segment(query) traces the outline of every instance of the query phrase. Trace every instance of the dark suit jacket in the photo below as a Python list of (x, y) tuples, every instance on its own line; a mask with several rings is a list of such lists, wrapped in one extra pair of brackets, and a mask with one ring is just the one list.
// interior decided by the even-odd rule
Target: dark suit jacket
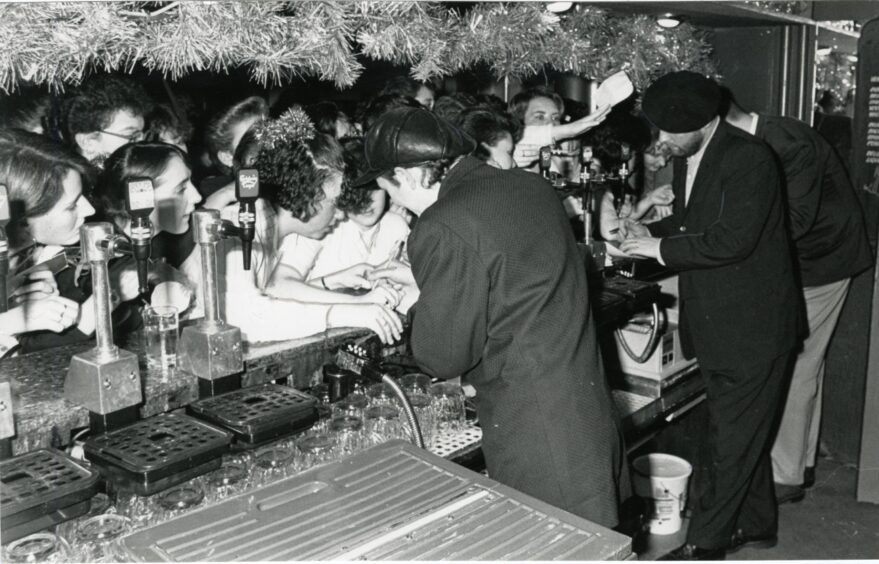
[(802, 284), (806, 286), (817, 286), (845, 279), (857, 274), (873, 263), (862, 209), (840, 158), (827, 140), (806, 124), (793, 118), (759, 115), (756, 136), (766, 142), (777, 155), (781, 165), (788, 206), (790, 232), (795, 245)]
[(668, 267), (680, 271), (680, 327), (685, 356), (696, 357), (705, 368), (731, 368), (772, 359), (794, 347), (803, 328), (800, 293), (795, 284), (790, 245), (785, 226), (784, 209), (777, 167), (771, 150), (756, 138), (721, 121), (705, 151), (688, 202), (685, 206), (685, 158), (674, 159), (674, 214), (648, 226), (654, 236), (661, 237), (660, 254)]
[(500, 171), (468, 156), (456, 165), (443, 180), (437, 201), (421, 215), (408, 240), (412, 269), (421, 292), (414, 316), (411, 343), (415, 358), (427, 373), (446, 379), (465, 374), (477, 390), (478, 411), (483, 433), (483, 447), (489, 474), (502, 483), (603, 525), (613, 526), (617, 523), (618, 486), (629, 486), (623, 470), (624, 456), (610, 391), (602, 367), (596, 340), (596, 329), (590, 313), (584, 264), (572, 235), (565, 212), (552, 187), (537, 175), (523, 171)]

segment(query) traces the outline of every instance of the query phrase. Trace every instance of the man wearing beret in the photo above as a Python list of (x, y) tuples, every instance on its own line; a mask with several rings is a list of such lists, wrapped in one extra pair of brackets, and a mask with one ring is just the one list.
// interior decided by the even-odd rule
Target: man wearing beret
[[(359, 186), (373, 179), (399, 204), (420, 216), (407, 242), (412, 274), (421, 292), (413, 318), (411, 344), (416, 361), (429, 374), (446, 380), (464, 374), (477, 390), (478, 413), (483, 432), (483, 450), (489, 475), (503, 484), (607, 527), (618, 525), (618, 507), (629, 486), (621, 433), (597, 347), (595, 324), (591, 317), (584, 266), (562, 206), (550, 185), (538, 175), (518, 170), (500, 171), (468, 155), (476, 147), (472, 138), (425, 109), (403, 108), (389, 111), (366, 133), (365, 152), (370, 171), (354, 182)], [(392, 273), (380, 270), (374, 275), (394, 277)]]
[(696, 477), (701, 495), (693, 510), (685, 544), (665, 559), (720, 559), (728, 552), (746, 545), (769, 546), (776, 542), (777, 514), (769, 450), (788, 370), (792, 364), (802, 325), (800, 298), (796, 288), (779, 175), (771, 150), (756, 138), (725, 123), (719, 118), (720, 88), (714, 81), (693, 72), (681, 71), (662, 76), (645, 91), (642, 108), (646, 116), (660, 131), (659, 143), (673, 158), (674, 214), (648, 226), (624, 223), (621, 250), (634, 255), (654, 258), (680, 273), (680, 328), (684, 355), (697, 357), (706, 388), (709, 423), (707, 442), (710, 465), (705, 474)]

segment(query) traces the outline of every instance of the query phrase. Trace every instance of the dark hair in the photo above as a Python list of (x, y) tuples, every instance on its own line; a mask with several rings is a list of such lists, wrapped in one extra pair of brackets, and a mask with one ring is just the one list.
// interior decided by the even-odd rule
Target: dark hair
[(323, 184), (334, 174), (344, 174), (345, 164), (341, 145), (332, 136), (317, 132), (312, 140), (288, 140), (282, 143), (277, 143), (270, 149), (262, 147), (255, 129), (251, 129), (243, 136), (235, 154), (235, 170), (250, 167), (256, 168), (260, 176), (260, 195), (276, 208), (285, 209), (302, 221), (308, 221), (316, 212), (316, 204), (324, 198)]
[[(430, 161), (409, 167), (402, 168), (421, 168), (425, 169), (429, 185), (442, 181), (449, 169), (456, 159), (452, 158)], [(380, 176), (394, 185), (399, 186), (393, 171), (388, 171)]]
[(193, 126), (185, 116), (178, 116), (170, 105), (166, 104), (156, 104), (146, 118), (145, 139), (149, 141), (161, 141), (160, 137), (162, 133), (166, 132), (180, 139), (186, 144), (190, 141), (193, 133)]
[[(51, 211), (64, 194), (63, 181), (71, 170), (81, 174), (85, 194), (93, 179), (94, 171), (84, 158), (67, 148), (41, 135), (19, 130), (0, 130), (0, 184), (7, 186), (12, 220), (7, 230), (13, 238), (18, 232), (17, 228), (29, 218), (41, 216)], [(12, 241), (16, 246), (20, 241)]]
[(46, 121), (50, 110), (51, 99), (49, 95), (37, 89), (27, 88), (18, 93), (5, 96), (0, 101), (0, 122), (6, 128), (15, 128), (33, 132), (37, 128), (42, 129), (44, 134), (48, 134)]
[(169, 162), (176, 156), (186, 162), (186, 155), (178, 147), (162, 142), (143, 141), (124, 145), (111, 154), (105, 162), (104, 170), (100, 175), (94, 191), (94, 204), (102, 216), (120, 227), (129, 216), (125, 204), (125, 182), (131, 178), (149, 178), (155, 185), (158, 179), (165, 171)]
[(234, 153), (235, 149), (232, 145), (234, 138), (232, 130), (235, 125), (247, 119), (258, 117), (267, 117), (269, 112), (268, 105), (264, 99), (258, 96), (251, 96), (227, 108), (211, 119), (206, 128), (205, 135), (205, 141), (211, 161), (222, 173), (229, 173), (231, 169), (218, 160), (217, 154), (222, 151)]
[(420, 82), (406, 75), (401, 75), (392, 78), (386, 82), (379, 95), (397, 95), (415, 98), (420, 88), (423, 87), (427, 88), (434, 92), (434, 88), (428, 84)]
[(509, 106), (509, 110), (512, 115), (521, 122), (524, 123), (524, 118), (529, 104), (533, 99), (540, 98), (548, 98), (552, 100), (558, 108), (560, 113), (564, 113), (564, 101), (559, 95), (547, 87), (543, 86), (536, 86), (517, 93), (512, 99)]
[(362, 113), (359, 120), (362, 126), (364, 133), (371, 128), (380, 117), (390, 110), (401, 107), (407, 107), (422, 108), (423, 106), (416, 100), (409, 96), (394, 94), (385, 94), (372, 99)]
[(337, 120), (347, 118), (347, 116), (334, 102), (328, 101), (322, 101), (305, 107), (304, 110), (314, 124), (317, 131), (335, 137), (337, 132), (336, 126)]
[(508, 133), (515, 142), (518, 132), (518, 127), (514, 120), (506, 114), (501, 114), (485, 108), (474, 108), (463, 112), (459, 127), (477, 141), (477, 147), (472, 155), (484, 161), (489, 160), (490, 154), (486, 146), (494, 146)]
[(480, 106), (485, 107), (499, 113), (505, 114), (508, 110), (508, 104), (501, 98), (493, 94), (477, 94), (475, 98), (477, 105)]
[(623, 162), (622, 143), (628, 144), (632, 152), (640, 152), (645, 150), (652, 144), (652, 136), (650, 126), (644, 119), (622, 111), (613, 111), (602, 124), (585, 134), (583, 138), (583, 145), (593, 145), (594, 154), (601, 162), (603, 167), (608, 169), (620, 166)]
[(126, 110), (135, 115), (146, 116), (151, 108), (152, 102), (140, 85), (130, 79), (113, 76), (105, 76), (92, 79), (85, 84), (65, 102), (66, 128), (69, 143), (75, 144), (74, 135), (81, 133), (90, 133), (102, 130), (109, 126), (117, 112)]
[(455, 125), (460, 125), (461, 115), (464, 111), (477, 105), (476, 99), (471, 95), (464, 93), (457, 93), (449, 95), (442, 96), (437, 99), (434, 106), (434, 113), (446, 120)]
[(342, 146), (344, 153), (345, 169), (343, 186), (342, 191), (337, 201), (337, 207), (350, 214), (363, 214), (371, 204), (371, 192), (380, 189), (375, 180), (363, 186), (355, 187), (350, 185), (357, 177), (366, 172), (369, 168), (365, 158), (364, 143), (363, 139), (352, 139), (343, 141)]

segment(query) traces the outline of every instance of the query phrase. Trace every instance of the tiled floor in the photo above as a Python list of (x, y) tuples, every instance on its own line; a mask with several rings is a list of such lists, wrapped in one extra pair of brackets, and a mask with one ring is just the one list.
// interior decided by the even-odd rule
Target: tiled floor
[[(771, 549), (742, 549), (729, 557), (736, 560), (828, 560), (851, 559), (879, 559), (879, 505), (867, 503), (858, 503), (855, 498), (857, 471), (853, 465), (846, 465), (826, 459), (821, 459), (817, 468), (816, 483), (808, 492), (806, 499), (799, 503), (780, 506), (779, 520), (779, 541), (777, 546)], [(645, 550), (639, 554), (639, 560), (653, 560), (682, 543), (684, 538), (684, 529), (679, 534), (666, 536), (647, 536)]]

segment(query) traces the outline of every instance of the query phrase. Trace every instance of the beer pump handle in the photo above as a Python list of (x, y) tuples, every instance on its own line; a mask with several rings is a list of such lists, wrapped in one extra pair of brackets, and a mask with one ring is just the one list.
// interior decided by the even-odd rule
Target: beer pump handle
[(237, 170), (236, 181), (236, 197), (239, 202), (238, 222), (240, 227), (240, 238), (242, 243), (243, 257), (243, 266), (246, 271), (251, 269), (252, 244), (255, 236), (255, 224), (256, 220), (255, 209), (255, 202), (259, 194), (259, 175), (257, 170), (252, 168), (246, 168)]
[(552, 146), (544, 146), (539, 149), (539, 168), (541, 175), (545, 178), (549, 179), (549, 173), (551, 165), (552, 150)]
[(140, 293), (145, 294), (148, 290), (148, 271), (153, 231), (150, 216), (155, 207), (155, 197), (153, 183), (149, 178), (131, 178), (126, 181), (126, 207), (131, 220), (131, 230), (132, 254), (136, 262)]
[(0, 185), (0, 313), (7, 311), (8, 307), (7, 296), (7, 277), (9, 270), (9, 253), (8, 242), (6, 237), (5, 228), (11, 217), (10, 210), (7, 187), (4, 185)]

